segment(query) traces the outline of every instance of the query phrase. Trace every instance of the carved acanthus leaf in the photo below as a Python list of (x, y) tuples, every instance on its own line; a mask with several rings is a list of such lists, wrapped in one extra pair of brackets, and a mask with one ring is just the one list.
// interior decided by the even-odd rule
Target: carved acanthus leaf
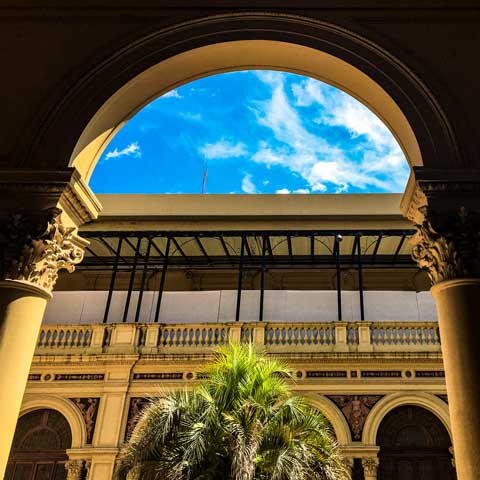
[(378, 458), (374, 457), (367, 457), (362, 459), (362, 464), (364, 471), (365, 476), (376, 476), (379, 464), (379, 462)]
[(83, 469), (83, 461), (81, 460), (70, 460), (65, 463), (65, 468), (67, 472), (67, 480), (81, 480)]
[(34, 285), (50, 292), (53, 288), (58, 277), (58, 271), (63, 269), (73, 273), (76, 264), (80, 263), (83, 258), (83, 251), (80, 239), (74, 233), (75, 229), (63, 225), (59, 218), (61, 210), (53, 207), (40, 216), (30, 217), (22, 215), (11, 215), (9, 221), (0, 234), (0, 243), (4, 252), (3, 278), (9, 280), (16, 280)]
[(413, 247), (412, 256), (419, 266), (427, 270), (433, 284), (446, 280), (465, 277), (477, 277), (480, 272), (480, 220), (478, 215), (471, 213), (464, 206), (452, 213), (443, 213), (439, 215), (429, 211), (427, 206), (419, 207), (419, 211), (423, 216), (423, 223), (416, 225), (418, 231), (412, 238)]

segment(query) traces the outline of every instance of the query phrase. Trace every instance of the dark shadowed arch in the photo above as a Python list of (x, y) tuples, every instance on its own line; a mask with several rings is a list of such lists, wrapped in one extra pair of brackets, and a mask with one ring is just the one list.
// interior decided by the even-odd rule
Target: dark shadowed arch
[[(404, 65), (386, 50), (355, 33), (332, 24), (298, 16), (257, 12), (230, 14), (198, 19), (153, 32), (121, 45), (99, 64), (85, 66), (84, 74), (73, 83), (69, 78), (63, 88), (57, 88), (58, 98), (49, 101), (41, 117), (42, 128), (25, 134), (24, 150), (17, 155), (19, 164), (33, 168), (64, 168), (69, 165), (77, 166), (87, 178), (93, 167), (103, 145), (127, 119), (146, 103), (167, 90), (165, 86), (145, 92), (145, 98), (132, 107), (130, 112), (115, 112), (101, 131), (94, 131), (99, 126), (91, 123), (99, 112), (115, 103), (121, 105), (121, 96), (117, 95), (125, 85), (151, 68), (182, 54), (204, 47), (246, 41), (267, 41), (308, 48), (333, 57), (349, 65), (378, 86), (379, 92), (369, 87), (364, 91), (346, 90), (372, 108), (392, 130), (407, 154), (411, 165), (433, 167), (458, 166), (459, 156), (453, 132), (441, 107), (423, 83)], [(283, 66), (263, 60), (257, 65), (253, 53), (251, 57), (228, 65), (212, 65), (208, 72), (195, 68), (171, 83), (170, 88), (209, 74), (251, 67), (278, 69), (282, 68), (322, 79), (314, 72), (300, 71), (294, 67)], [(405, 134), (396, 128), (392, 119), (369, 102), (369, 91), (374, 96), (381, 91), (397, 106), (411, 131), (407, 142), (401, 137)], [(87, 155), (86, 166), (75, 162), (80, 151)], [(405, 143), (418, 143), (411, 146), (416, 153), (412, 154)], [(343, 88), (341, 82), (334, 86)], [(202, 65), (200, 56), (196, 61)]]
[(53, 409), (39, 409), (21, 416), (18, 421), (7, 468), (5, 480), (66, 480), (65, 462), (69, 459), (65, 451), (71, 447), (72, 435), (68, 422), (63, 415)]
[(456, 478), (452, 465), (450, 451), (451, 441), (448, 433), (440, 420), (431, 412), (420, 407), (410, 405), (396, 408), (388, 413), (383, 419), (377, 432), (377, 444), (380, 448), (379, 458), (380, 462), (378, 474), (378, 480), (452, 480)]

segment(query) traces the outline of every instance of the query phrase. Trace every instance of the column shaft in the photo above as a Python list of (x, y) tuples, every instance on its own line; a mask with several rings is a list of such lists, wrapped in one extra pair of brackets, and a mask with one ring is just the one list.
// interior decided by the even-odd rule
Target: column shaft
[(479, 317), (480, 307), (480, 280), (472, 279), (458, 279), (441, 282), (432, 287), (431, 291), (436, 301), (441, 336), (452, 430), (458, 480), (476, 480), (480, 471), (480, 321)]
[(1, 431), (0, 454), (0, 478), (3, 478), (13, 438), (34, 351), (46, 304), (51, 295), (38, 287), (14, 281), (1, 281), (0, 286), (0, 419)]

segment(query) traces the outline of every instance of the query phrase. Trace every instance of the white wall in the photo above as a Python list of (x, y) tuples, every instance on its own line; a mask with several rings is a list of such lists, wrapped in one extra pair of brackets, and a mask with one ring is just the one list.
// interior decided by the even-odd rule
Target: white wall
[[(235, 320), (236, 291), (221, 290), (223, 291), (175, 292), (164, 292), (159, 317), (160, 323), (183, 323), (226, 322)], [(268, 290), (265, 293), (264, 308), (264, 320), (269, 322), (304, 321), (309, 322), (320, 321), (325, 322), (337, 320), (337, 300), (336, 291), (310, 291)], [(365, 319), (375, 321), (431, 321), (437, 318), (433, 299), (429, 292), (381, 291), (364, 291)], [(104, 291), (78, 291), (76, 292), (55, 292), (47, 307), (44, 323), (51, 324), (86, 324), (102, 322), (108, 293)], [(241, 321), (258, 321), (259, 303), (259, 291), (242, 291), (241, 312)], [(342, 291), (342, 312), (344, 321), (360, 321), (359, 293), (354, 291)], [(145, 291), (143, 298), (138, 322), (153, 322), (155, 315), (157, 293)], [(108, 322), (122, 322), (127, 292), (118, 291), (113, 293)], [(138, 299), (138, 292), (132, 292), (127, 321), (134, 322)]]

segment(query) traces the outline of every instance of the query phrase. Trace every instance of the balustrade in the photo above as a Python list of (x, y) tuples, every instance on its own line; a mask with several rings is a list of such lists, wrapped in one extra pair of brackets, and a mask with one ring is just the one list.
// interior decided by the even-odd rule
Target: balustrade
[(293, 322), (288, 323), (254, 322), (250, 323), (234, 322), (218, 324), (211, 323), (195, 324), (118, 324), (78, 326), (54, 325), (42, 327), (37, 342), (36, 354), (89, 353), (133, 353), (207, 353), (230, 341), (245, 343), (253, 343), (272, 353), (292, 352), (383, 352), (414, 351), (440, 352), (440, 340), (437, 322), (345, 322), (315, 323)]

